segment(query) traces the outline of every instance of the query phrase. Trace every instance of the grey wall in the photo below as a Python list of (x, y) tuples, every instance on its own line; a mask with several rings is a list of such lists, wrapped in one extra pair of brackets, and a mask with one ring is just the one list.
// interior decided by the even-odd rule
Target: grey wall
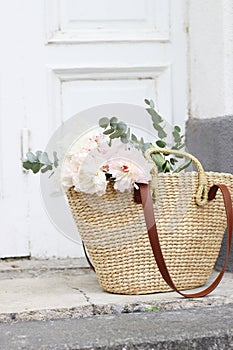
[[(197, 157), (201, 162), (206, 171), (212, 171), (233, 173), (233, 116), (223, 116), (225, 117), (220, 117), (208, 119), (198, 119), (190, 118), (186, 124), (186, 142), (188, 151)], [(216, 265), (216, 269), (220, 269), (224, 263), (226, 247), (226, 237), (225, 235)], [(228, 264), (227, 270), (233, 272), (233, 241), (232, 243), (230, 260)]]

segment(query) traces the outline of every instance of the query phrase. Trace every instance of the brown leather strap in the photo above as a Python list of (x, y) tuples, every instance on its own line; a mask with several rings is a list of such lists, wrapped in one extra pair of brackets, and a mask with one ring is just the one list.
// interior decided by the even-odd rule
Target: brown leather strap
[(155, 221), (153, 208), (153, 204), (150, 192), (149, 185), (145, 184), (139, 184), (141, 201), (144, 210), (144, 214), (150, 242), (156, 262), (161, 274), (168, 285), (174, 290), (181, 295), (188, 298), (194, 298), (201, 297), (205, 296), (214, 290), (220, 282), (224, 274), (227, 265), (230, 252), (231, 242), (232, 238), (233, 224), (233, 213), (231, 197), (230, 193), (226, 185), (220, 184), (213, 185), (209, 190), (208, 199), (212, 201), (215, 197), (218, 189), (220, 189), (223, 196), (227, 219), (227, 233), (228, 237), (226, 257), (225, 262), (219, 274), (216, 279), (212, 282), (210, 286), (199, 292), (190, 294), (183, 293), (179, 291), (173, 282), (166, 265), (162, 252), (160, 245)]

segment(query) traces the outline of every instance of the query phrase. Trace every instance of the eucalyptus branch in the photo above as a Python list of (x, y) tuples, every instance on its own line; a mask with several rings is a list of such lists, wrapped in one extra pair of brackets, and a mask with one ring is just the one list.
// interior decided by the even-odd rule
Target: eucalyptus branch
[[(124, 121), (118, 121), (118, 118), (114, 116), (113, 118), (104, 117), (99, 120), (99, 126), (104, 129), (103, 134), (108, 135), (109, 139), (109, 147), (112, 143), (112, 140), (118, 138), (125, 144), (130, 144), (139, 149), (144, 153), (148, 148), (153, 147), (153, 143), (145, 142), (143, 138), (139, 139), (130, 129)], [(166, 132), (163, 119), (155, 109), (154, 103), (152, 100), (144, 99), (147, 106), (146, 110), (151, 117), (152, 122), (153, 126), (156, 131), (158, 139), (155, 143), (159, 148), (165, 148), (167, 145), (164, 139), (167, 137), (167, 132)], [(170, 157), (168, 154), (157, 153), (152, 155), (153, 160), (161, 172), (178, 172), (186, 168), (191, 162), (185, 162), (175, 169), (175, 166), (178, 161), (177, 158), (183, 158), (179, 156)], [(185, 146), (184, 139), (184, 135), (182, 135), (180, 127), (176, 125), (172, 133), (173, 137), (174, 143), (171, 148), (175, 150), (180, 150)]]
[(26, 156), (27, 157), (22, 160), (22, 165), (24, 169), (29, 170), (30, 170), (35, 174), (41, 171), (43, 173), (50, 171), (50, 178), (54, 173), (54, 168), (57, 168), (59, 165), (59, 161), (57, 156), (57, 152), (53, 151), (53, 163), (49, 158), (47, 152), (38, 151), (34, 154), (31, 152), (27, 152)]
[[(108, 144), (111, 146), (114, 139), (120, 139), (122, 143), (129, 144), (145, 153), (148, 148), (154, 147), (153, 143), (144, 141), (142, 137), (140, 138), (132, 132), (125, 122), (119, 121), (117, 117), (114, 116), (110, 118), (106, 117), (99, 118), (99, 126), (104, 129), (103, 134), (108, 136), (109, 140)], [(46, 172), (50, 172), (50, 176), (54, 175), (54, 171), (59, 165), (59, 161), (56, 152), (53, 152), (53, 161), (50, 160), (47, 152), (37, 151), (36, 153), (28, 152), (25, 159), (22, 160), (23, 169), (30, 170), (35, 174), (39, 172), (45, 173)], [(163, 119), (156, 110), (153, 100), (144, 99), (147, 106), (146, 110), (151, 118), (153, 126), (156, 132), (158, 138), (155, 142), (156, 146), (164, 149), (167, 145), (165, 140), (167, 136), (167, 132), (166, 132)], [(165, 172), (179, 172), (190, 165), (191, 161), (186, 161), (176, 168), (177, 158), (184, 158), (179, 156), (172, 156), (160, 153), (152, 154), (152, 158), (160, 171)], [(176, 150), (180, 150), (185, 146), (184, 137), (181, 133), (180, 127), (175, 125), (172, 133), (173, 137), (173, 144), (171, 149)]]

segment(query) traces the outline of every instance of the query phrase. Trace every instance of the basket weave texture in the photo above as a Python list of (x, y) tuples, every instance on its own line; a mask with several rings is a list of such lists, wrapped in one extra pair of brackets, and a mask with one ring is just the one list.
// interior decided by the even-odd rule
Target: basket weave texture
[[(106, 194), (100, 197), (77, 192), (71, 187), (67, 193), (68, 201), (79, 232), (94, 265), (99, 282), (103, 289), (109, 292), (124, 294), (144, 294), (169, 291), (170, 287), (165, 283), (159, 271), (154, 258), (148, 237), (142, 205), (134, 203), (133, 192), (127, 192), (121, 193), (113, 189), (113, 183), (109, 182)], [(195, 201), (196, 190), (198, 183), (198, 175), (195, 171), (176, 174), (168, 174), (160, 173), (157, 178), (156, 198), (154, 205), (154, 212), (161, 246), (168, 269), (178, 289), (191, 289), (205, 284), (213, 268), (219, 252), (226, 224), (226, 217), (222, 195), (218, 192), (216, 198), (203, 206), (198, 206)], [(215, 183), (226, 184), (233, 196), (233, 175), (210, 172), (206, 172), (208, 188)]]

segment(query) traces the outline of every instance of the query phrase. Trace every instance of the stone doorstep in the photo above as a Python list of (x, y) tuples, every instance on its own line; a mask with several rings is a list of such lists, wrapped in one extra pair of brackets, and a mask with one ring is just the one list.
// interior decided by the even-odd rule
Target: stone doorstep
[(1, 350), (17, 350), (21, 349), (40, 350), (132, 350), (179, 350), (186, 350), (190, 349), (203, 350), (228, 350), (233, 349), (233, 327), (232, 320), (233, 304), (228, 304), (217, 307), (193, 308), (193, 309), (140, 313), (122, 314), (118, 315), (96, 316), (91, 318), (71, 319), (26, 322), (6, 323), (0, 323), (0, 346)]
[[(84, 259), (65, 259), (63, 260), (28, 260), (0, 261), (0, 322), (60, 319), (91, 317), (97, 315), (116, 315), (128, 313), (143, 312), (162, 310), (172, 310), (216, 306), (233, 303), (233, 274), (227, 272), (222, 281), (216, 290), (208, 296), (204, 298), (192, 299), (187, 299), (180, 297), (176, 292), (159, 293), (144, 295), (120, 295), (108, 293), (102, 290), (98, 283), (96, 276), (88, 267)], [(217, 272), (214, 271), (210, 279), (212, 279), (216, 276)]]

